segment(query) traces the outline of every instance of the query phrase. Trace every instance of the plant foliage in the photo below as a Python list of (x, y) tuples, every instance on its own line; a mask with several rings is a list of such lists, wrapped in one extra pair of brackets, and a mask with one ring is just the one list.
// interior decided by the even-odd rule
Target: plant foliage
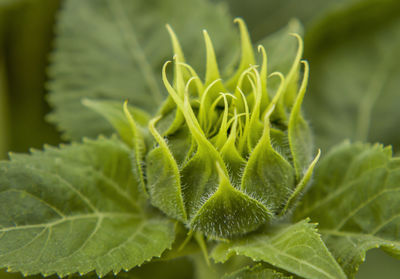
[[(373, 117), (388, 107), (392, 117), (398, 112), (380, 94), (384, 86), (395, 86), (395, 62), (385, 49), (396, 50), (397, 21), (392, 22), (391, 28), (374, 30), (375, 45), (367, 45), (365, 40), (348, 41), (351, 46), (334, 49), (317, 68), (327, 67), (333, 71), (316, 73), (319, 84), (328, 89), (320, 98), (329, 103), (330, 111), (321, 106), (310, 109), (312, 117), (302, 110), (303, 99), (308, 95), (309, 63), (303, 59), (303, 31), (299, 21), (293, 20), (284, 28), (253, 45), (245, 22), (240, 18), (235, 19), (237, 31), (225, 6), (202, 0), (85, 0), (65, 0), (58, 18), (56, 42), (49, 69), (49, 102), (54, 108), (49, 117), (71, 142), (57, 147), (45, 146), (42, 151), (33, 150), (28, 154), (10, 154), (9, 160), (0, 162), (0, 268), (6, 269), (5, 278), (142, 278), (271, 278), (343, 279), (354, 277), (368, 250), (379, 247), (396, 258), (400, 258), (400, 159), (392, 155), (392, 148), (377, 144), (345, 142), (334, 147), (319, 161), (321, 151), (314, 146), (314, 135), (309, 123), (317, 123), (317, 129), (326, 128), (329, 141), (324, 141), (324, 133), (317, 133), (316, 142), (328, 146), (344, 137), (369, 140), (369, 131), (377, 125), (384, 131), (395, 126), (396, 119), (389, 119), (379, 126)], [(348, 121), (349, 129), (335, 124), (336, 116), (347, 120), (348, 115), (338, 113), (348, 101), (333, 94), (340, 89), (351, 91), (349, 99), (367, 92), (364, 101), (353, 100), (359, 108), (357, 126)], [(340, 79), (353, 73), (362, 86), (356, 88)], [(376, 72), (372, 77), (364, 71), (356, 71), (363, 66)], [(375, 56), (369, 56), (370, 48), (383, 49)], [(387, 142), (398, 135), (394, 132), (383, 136)], [(349, 59), (350, 50), (356, 53)]]

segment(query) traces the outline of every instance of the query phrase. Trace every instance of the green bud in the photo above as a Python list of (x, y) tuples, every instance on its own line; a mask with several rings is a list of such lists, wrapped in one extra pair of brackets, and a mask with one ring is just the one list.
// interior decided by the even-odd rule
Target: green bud
[[(176, 36), (168, 25), (174, 51), (174, 76), (172, 84), (167, 77), (167, 68), (172, 62), (165, 63), (162, 73), (162, 77), (169, 96), (157, 116), (150, 121), (149, 129), (157, 144), (147, 155), (146, 160), (147, 190), (152, 204), (170, 216), (184, 222), (190, 229), (200, 231), (211, 237), (231, 237), (252, 231), (274, 218), (285, 215), (293, 206), (310, 179), (314, 166), (320, 154), (312, 161), (312, 140), (309, 127), (301, 113), (301, 105), (306, 89), (308, 77), (308, 63), (301, 60), (303, 44), (299, 35), (293, 34), (299, 45), (297, 55), (287, 76), (277, 73), (267, 74), (267, 56), (263, 45), (258, 48), (262, 64), (258, 66), (246, 26), (241, 19), (235, 19), (239, 26), (241, 37), (241, 61), (235, 73), (227, 79), (221, 79), (212, 43), (207, 31), (203, 31), (207, 57), (205, 79), (201, 80), (195, 70), (185, 62), (184, 56)], [(271, 78), (280, 78), (280, 86), (272, 97), (267, 90), (267, 81)], [(301, 64), (304, 68), (302, 81), (299, 89), (298, 80)]]

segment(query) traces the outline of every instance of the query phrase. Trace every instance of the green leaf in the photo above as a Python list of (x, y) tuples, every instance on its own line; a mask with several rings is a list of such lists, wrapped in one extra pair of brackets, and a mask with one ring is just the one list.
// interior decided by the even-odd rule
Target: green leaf
[(307, 220), (303, 220), (294, 225), (290, 225), (271, 234), (262, 233), (226, 243), (218, 244), (211, 255), (216, 262), (224, 262), (234, 255), (241, 255), (249, 257), (254, 261), (264, 261), (274, 266), (288, 271), (299, 276), (311, 279), (315, 278), (328, 278), (337, 279), (346, 277), (342, 270), (328, 250), (320, 238), (320, 236), (316, 231), (314, 224), (310, 224)]
[(143, 161), (147, 150), (147, 146), (151, 144), (151, 140), (148, 135), (147, 126), (150, 116), (144, 111), (140, 109), (129, 106), (126, 101), (123, 106), (120, 102), (110, 101), (104, 101), (84, 99), (82, 103), (105, 118), (113, 127), (118, 133), (121, 139), (132, 148), (133, 152), (132, 151), (133, 172), (134, 176), (139, 178), (141, 188), (143, 193), (147, 193), (145, 187), (144, 170)]
[[(135, 136), (133, 133), (131, 125), (128, 118), (124, 113), (123, 106), (123, 102), (111, 101), (93, 100), (87, 99), (83, 99), (82, 103), (105, 118), (113, 127), (118, 133), (122, 140), (127, 144), (133, 146), (133, 139)], [(133, 118), (140, 126), (142, 134), (144, 133), (151, 115), (138, 108), (129, 106), (127, 106), (129, 113)]]
[[(182, 257), (178, 259), (167, 261), (153, 261), (142, 265), (133, 269), (128, 272), (122, 271), (117, 274), (110, 273), (101, 278), (103, 279), (145, 279), (152, 278), (159, 279), (157, 278), (168, 279), (182, 279), (193, 278), (193, 265), (190, 259)], [(0, 279), (59, 279), (60, 277), (56, 275), (45, 277), (41, 275), (25, 276), (19, 273), (11, 273), (0, 271)], [(66, 279), (99, 279), (99, 276), (95, 272), (91, 272), (85, 275), (75, 274), (70, 275), (64, 278)]]
[(244, 267), (239, 270), (232, 273), (224, 276), (223, 279), (290, 279), (294, 277), (290, 276), (286, 276), (281, 273), (269, 268), (264, 267), (262, 264), (256, 264), (258, 265)]
[(319, 228), (327, 245), (349, 277), (353, 278), (360, 264), (365, 258), (366, 251), (372, 248), (382, 247), (386, 251), (395, 256), (400, 257), (400, 243), (397, 238), (400, 225), (400, 167), (398, 158), (391, 158), (391, 148), (384, 148), (380, 145), (356, 144), (344, 143), (334, 148), (321, 162), (315, 170), (315, 180), (310, 190), (304, 197), (301, 204), (296, 210), (294, 215), (297, 220), (307, 217), (320, 224)]
[(283, 2), (279, 2), (272, 0), (247, 0), (245, 6), (241, 0), (219, 0), (219, 2), (227, 2), (233, 15), (243, 17), (248, 24), (252, 37), (259, 39), (281, 28), (287, 24), (287, 22), (294, 18), (298, 19), (308, 27), (312, 26), (315, 21), (322, 18), (333, 11), (340, 10), (349, 6), (354, 3), (365, 2), (365, 0), (328, 0), (322, 1), (306, 0), (302, 0), (301, 6), (297, 0), (286, 0)]
[(76, 139), (86, 136), (93, 137), (101, 133), (110, 133), (110, 125), (105, 121), (98, 120), (96, 114), (82, 106), (81, 101), (84, 97), (98, 99), (122, 101), (128, 98), (130, 104), (154, 113), (164, 98), (165, 93), (161, 84), (160, 74), (162, 63), (172, 57), (169, 38), (164, 24), (169, 23), (181, 38), (181, 43), (192, 65), (202, 65), (204, 60), (202, 49), (197, 47), (201, 36), (192, 31), (207, 28), (216, 41), (215, 46), (218, 53), (224, 52), (224, 58), (229, 59), (231, 50), (228, 46), (235, 42), (231, 19), (224, 6), (212, 4), (207, 1), (199, 0), (180, 1), (176, 0), (157, 0), (152, 2), (141, 0), (118, 0), (114, 1), (104, 0), (66, 0), (60, 15), (57, 30), (56, 48), (51, 60), (49, 89), (51, 93), (48, 99), (55, 109), (49, 118), (58, 125), (66, 137)]
[(6, 267), (12, 271), (19, 271), (25, 274), (41, 274), (48, 275), (55, 273), (62, 277), (77, 272), (85, 274), (93, 270), (101, 277), (111, 271), (115, 273), (132, 268), (161, 255), (163, 251), (171, 247), (174, 237), (174, 228), (171, 222), (144, 211), (137, 179), (131, 172), (130, 149), (118, 140), (101, 138), (95, 141), (85, 140), (83, 144), (73, 144), (59, 149), (47, 147), (44, 152), (35, 151), (30, 155), (11, 155), (11, 162), (0, 162), (0, 267)]
[[(368, 3), (346, 13), (328, 19), (309, 33), (310, 43), (308, 54), (312, 68), (312, 77), (309, 88), (309, 96), (306, 100), (306, 109), (308, 117), (312, 121), (316, 135), (316, 145), (325, 148), (330, 147), (346, 139), (393, 144), (396, 149), (400, 146), (400, 135), (398, 127), (400, 97), (398, 93), (400, 88), (400, 54), (399, 50), (400, 40), (400, 20), (395, 12), (400, 9), (400, 1), (364, 1)], [(377, 18), (376, 22), (370, 18)], [(337, 22), (341, 23), (335, 28)]]

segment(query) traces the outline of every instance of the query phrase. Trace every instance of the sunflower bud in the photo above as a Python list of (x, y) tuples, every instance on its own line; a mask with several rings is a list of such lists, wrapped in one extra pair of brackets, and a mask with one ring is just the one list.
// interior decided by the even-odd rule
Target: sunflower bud
[[(274, 218), (284, 215), (294, 204), (309, 180), (319, 155), (312, 161), (312, 141), (309, 127), (301, 113), (301, 105), (306, 89), (308, 77), (308, 63), (301, 60), (303, 45), (300, 35), (293, 34), (299, 44), (296, 57), (288, 74), (284, 76), (280, 73), (267, 74), (267, 56), (263, 45), (258, 48), (262, 64), (257, 67), (255, 56), (246, 26), (242, 20), (237, 19), (241, 36), (241, 60), (235, 73), (229, 79), (221, 79), (212, 43), (207, 32), (203, 30), (207, 57), (205, 79), (201, 79), (193, 68), (185, 62), (184, 56), (178, 41), (172, 29), (168, 27), (172, 40), (174, 52), (174, 77), (171, 83), (167, 76), (167, 69), (172, 63), (168, 62), (163, 66), (162, 77), (169, 96), (157, 116), (150, 121), (149, 129), (157, 144), (148, 154), (146, 159), (147, 181), (147, 188), (152, 204), (170, 216), (183, 222), (193, 230), (197, 230), (214, 237), (230, 237), (252, 231)], [(268, 79), (280, 79), (280, 84), (273, 96), (267, 90)], [(303, 65), (303, 79), (298, 87), (298, 79), (301, 65)]]

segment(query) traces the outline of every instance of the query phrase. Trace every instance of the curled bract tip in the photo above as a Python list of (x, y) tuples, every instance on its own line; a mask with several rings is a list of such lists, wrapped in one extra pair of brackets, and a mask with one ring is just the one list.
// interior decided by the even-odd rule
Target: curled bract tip
[(270, 74), (269, 73), (268, 78), (272, 77), (277, 76), (282, 80), (286, 79), (285, 78), (284, 75), (280, 72), (274, 72)]
[(260, 52), (264, 55), (266, 55), (266, 53), (265, 49), (263, 45), (258, 45), (257, 48), (258, 52)]
[(246, 25), (243, 19), (244, 18), (239, 17), (235, 17), (237, 18), (234, 18), (233, 22), (237, 24), (245, 26)]

